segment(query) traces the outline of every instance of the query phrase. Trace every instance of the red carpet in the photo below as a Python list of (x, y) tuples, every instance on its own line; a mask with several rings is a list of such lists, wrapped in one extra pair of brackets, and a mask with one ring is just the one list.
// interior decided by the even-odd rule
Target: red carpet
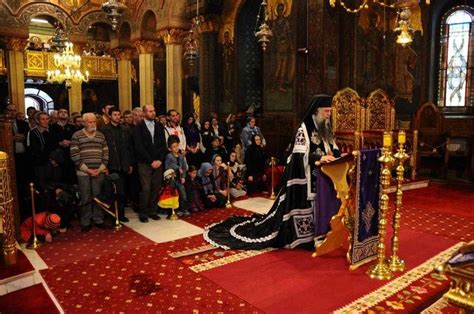
[[(413, 230), (425, 232), (467, 242), (474, 239), (474, 185), (453, 185), (431, 182), (427, 188), (405, 191), (403, 195), (402, 228), (409, 228)], [(391, 195), (391, 204), (393, 207), (393, 199), (394, 195)]]
[(240, 216), (248, 216), (254, 213), (240, 208), (233, 207), (231, 208), (207, 209), (199, 213), (195, 213), (187, 217), (181, 217), (180, 219), (202, 228), (213, 223), (218, 222), (227, 218), (233, 215)]
[(179, 313), (196, 311), (203, 312), (228, 312), (251, 313), (260, 312), (258, 309), (209, 280), (193, 272), (179, 262), (168, 256), (166, 245), (153, 244), (143, 247), (137, 247), (133, 249), (123, 250), (89, 259), (49, 268), (41, 273), (66, 313), (121, 312), (135, 313), (142, 312), (175, 311)]
[(436, 211), (440, 213), (445, 213), (464, 216), (474, 218), (474, 185), (451, 184), (435, 182), (430, 182), (428, 188), (417, 189), (405, 191), (403, 202), (408, 208), (419, 208), (419, 209)]
[[(241, 297), (266, 312), (279, 313), (297, 312), (302, 313), (324, 313), (335, 310), (381, 286), (386, 282), (369, 279), (365, 273), (367, 266), (349, 273), (343, 252), (329, 256), (313, 259), (310, 252), (299, 250), (278, 250), (228, 265), (220, 267), (201, 273), (227, 290)], [(401, 249), (400, 254), (407, 262), (410, 269), (441, 251), (455, 244), (456, 241), (422, 233), (407, 230), (402, 233), (400, 244)], [(241, 280), (244, 273), (246, 277), (252, 280)], [(420, 247), (419, 243), (430, 243)]]
[(79, 225), (76, 225), (66, 232), (55, 237), (53, 242), (39, 248), (37, 252), (49, 267), (94, 258), (101, 255), (115, 253), (118, 249), (123, 250), (134, 248), (138, 246), (146, 246), (154, 243), (154, 242), (132, 230), (130, 228), (124, 227), (117, 233), (112, 230), (106, 230), (94, 228), (87, 234), (81, 233)]
[(42, 284), (36, 284), (36, 285), (16, 291), (0, 297), (0, 313), (40, 313), (60, 313)]
[(34, 270), (34, 268), (21, 250), (17, 250), (17, 263), (9, 266), (4, 265), (4, 259), (2, 258), (0, 262), (0, 281), (15, 276), (30, 272)]
[[(240, 256), (238, 251), (225, 252), (217, 249), (175, 258), (169, 257), (171, 253), (195, 249), (206, 244), (200, 235), (184, 239), (158, 244), (127, 228), (115, 233), (110, 230), (95, 229), (82, 235), (77, 227), (56, 237), (53, 243), (37, 250), (50, 268), (40, 272), (66, 312), (150, 312), (165, 311), (188, 312), (195, 310), (208, 313), (215, 312), (300, 312), (323, 313), (335, 310), (387, 283), (369, 279), (365, 274), (366, 267), (349, 273), (343, 252), (316, 259), (311, 258), (311, 252), (299, 250), (280, 250), (264, 253), (257, 256)], [(410, 269), (461, 240), (472, 238), (472, 216), (466, 207), (471, 195), (466, 193), (453, 195), (465, 198), (455, 200), (441, 187), (434, 186), (424, 189), (405, 192), (405, 207), (403, 211), (400, 255), (407, 260)], [(248, 215), (252, 212), (236, 208), (207, 210), (182, 219), (192, 224), (202, 227), (221, 220), (231, 215)], [(430, 283), (415, 281), (414, 291), (421, 294), (424, 288), (430, 292), (422, 296), (424, 302), (431, 302), (446, 286), (442, 283), (430, 289)], [(217, 262), (225, 258), (230, 264), (218, 263), (211, 269), (202, 268), (200, 273), (193, 272), (188, 268), (201, 264)], [(390, 310), (387, 304), (378, 304), (372, 309), (377, 311), (377, 306)], [(394, 300), (387, 296), (392, 305), (399, 306)], [(419, 197), (416, 202), (408, 201), (412, 197)], [(412, 300), (406, 295), (406, 301)]]

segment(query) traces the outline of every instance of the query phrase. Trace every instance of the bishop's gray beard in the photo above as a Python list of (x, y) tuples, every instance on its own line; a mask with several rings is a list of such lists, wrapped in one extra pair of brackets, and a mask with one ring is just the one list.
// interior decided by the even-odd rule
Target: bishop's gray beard
[(323, 139), (329, 143), (333, 143), (333, 134), (329, 119), (327, 119), (321, 118), (318, 114), (316, 117), (316, 124), (318, 131), (318, 132), (322, 139)]

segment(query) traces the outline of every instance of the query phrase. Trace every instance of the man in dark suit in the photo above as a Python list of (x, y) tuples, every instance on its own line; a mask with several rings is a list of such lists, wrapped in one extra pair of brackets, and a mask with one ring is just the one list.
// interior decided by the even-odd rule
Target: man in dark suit
[(155, 121), (156, 115), (154, 106), (150, 105), (146, 105), (143, 109), (144, 115), (144, 120), (135, 125), (134, 132), (135, 157), (138, 164), (138, 169), (141, 186), (139, 215), (140, 221), (144, 223), (148, 222), (148, 217), (158, 221), (160, 218), (157, 214), (157, 208), (156, 204), (158, 194), (161, 188), (163, 172), (164, 161), (167, 151), (167, 147), (165, 137), (165, 133), (163, 125)]
[(121, 116), (121, 110), (117, 107), (114, 106), (109, 109), (108, 115), (110, 118), (110, 122), (98, 130), (103, 133), (106, 139), (109, 151), (109, 157), (108, 166), (109, 174), (117, 173), (117, 184), (118, 208), (119, 220), (122, 222), (127, 222), (129, 221), (124, 212), (125, 206), (125, 198), (124, 181), (127, 176), (132, 173), (133, 155), (129, 131), (124, 125), (120, 124)]

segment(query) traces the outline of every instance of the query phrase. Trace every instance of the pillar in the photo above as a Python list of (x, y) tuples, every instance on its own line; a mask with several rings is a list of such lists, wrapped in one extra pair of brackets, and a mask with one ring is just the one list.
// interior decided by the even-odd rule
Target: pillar
[(119, 107), (122, 112), (126, 110), (132, 110), (132, 96), (131, 59), (133, 52), (129, 49), (118, 49), (114, 52), (116, 57), (118, 66), (118, 81)]
[(154, 86), (153, 82), (154, 78), (153, 65), (153, 54), (155, 46), (155, 41), (137, 40), (134, 44), (139, 54), (139, 74), (140, 96), (140, 104), (142, 107), (146, 105), (154, 105), (154, 101), (153, 97), (154, 93)]
[(223, 85), (224, 84), (218, 84), (219, 77), (218, 72), (219, 59), (218, 54), (218, 41), (219, 19), (214, 16), (207, 16), (204, 21), (200, 24), (199, 31), (200, 36), (199, 45), (199, 82), (201, 106), (202, 110), (201, 115), (204, 117), (209, 117), (211, 112), (215, 112), (222, 111), (218, 107), (218, 94)]
[(174, 109), (182, 114), (182, 95), (183, 91), (182, 88), (183, 78), (182, 41), (185, 34), (185, 31), (181, 29), (169, 29), (160, 32), (160, 36), (162, 36), (166, 46), (166, 76), (167, 110)]
[(82, 82), (72, 81), (71, 86), (68, 90), (69, 106), (69, 111), (70, 113), (75, 112), (81, 112), (82, 110)]
[(18, 112), (25, 113), (25, 98), (24, 69), (24, 56), (23, 52), (26, 45), (26, 39), (16, 38), (9, 38), (7, 44), (7, 58), (8, 80), (8, 86), (10, 103), (15, 105)]

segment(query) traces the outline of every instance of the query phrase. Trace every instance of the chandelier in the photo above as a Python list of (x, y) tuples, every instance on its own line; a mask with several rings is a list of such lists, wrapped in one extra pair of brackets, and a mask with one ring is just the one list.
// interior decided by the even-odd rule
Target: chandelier
[[(261, 4), (259, 12), (257, 16), (257, 22), (254, 33), (262, 47), (262, 50), (265, 51), (271, 38), (273, 34), (268, 24), (267, 4), (266, 0), (263, 0)], [(260, 17), (262, 13), (263, 10), (263, 23), (258, 27), (258, 25), (260, 21)], [(257, 26), (258, 28), (259, 29), (257, 32)], [(329, 0), (332, 1), (334, 0)]]
[(185, 39), (184, 44), (184, 51), (183, 55), (184, 59), (188, 62), (189, 66), (193, 66), (195, 61), (198, 57), (198, 42), (197, 35), (200, 22), (199, 17), (199, 0), (197, 0), (196, 11), (196, 15), (192, 22), (191, 27)]
[(79, 55), (75, 55), (73, 51), (73, 44), (70, 42), (65, 42), (63, 52), (54, 54), (54, 64), (56, 68), (55, 70), (49, 70), (47, 73), (47, 78), (48, 82), (55, 83), (61, 83), (65, 82), (66, 88), (70, 88), (73, 81), (74, 82), (88, 82), (89, 78), (89, 72), (87, 71), (83, 75), (80, 69), (81, 62), (81, 58)]
[(119, 19), (122, 17), (123, 13), (127, 8), (127, 6), (123, 3), (117, 0), (108, 0), (102, 4), (101, 8), (106, 14), (112, 25), (112, 29), (115, 31), (116, 30), (119, 23)]
[(405, 7), (403, 8), (402, 8), (398, 15), (398, 25), (394, 30), (394, 32), (400, 32), (400, 33), (397, 37), (396, 42), (404, 47), (410, 44), (413, 40), (411, 33), (412, 34), (413, 33), (413, 29), (411, 25), (411, 14), (412, 14), (409, 8)]
[[(397, 10), (398, 17), (397, 20), (397, 27), (392, 31), (396, 32), (400, 32), (397, 38), (396, 42), (404, 47), (414, 41), (412, 35), (414, 31), (411, 20), (412, 13), (410, 8), (418, 6), (418, 0), (398, 0), (392, 1), (388, 0), (388, 4), (385, 0), (363, 0), (359, 6), (355, 8), (351, 8), (346, 4), (344, 0), (339, 0), (340, 5), (346, 12), (356, 14), (363, 10), (366, 10), (372, 7), (378, 6), (382, 8), (393, 9)], [(329, 0), (330, 6), (334, 8), (338, 0)], [(426, 5), (430, 5), (430, 0), (425, 0)]]

